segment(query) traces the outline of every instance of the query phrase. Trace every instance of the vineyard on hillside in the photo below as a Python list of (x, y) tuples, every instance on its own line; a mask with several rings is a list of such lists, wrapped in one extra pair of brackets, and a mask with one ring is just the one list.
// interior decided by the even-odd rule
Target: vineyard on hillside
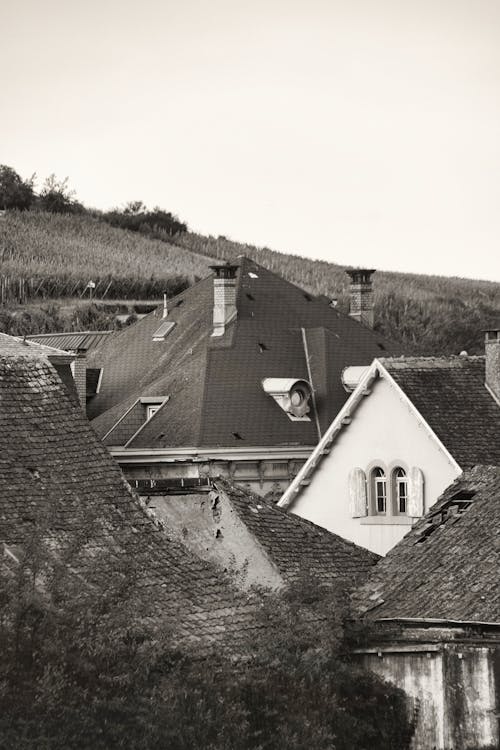
[[(90, 280), (95, 284), (94, 298), (119, 299), (159, 299), (164, 292), (172, 296), (199, 278), (205, 277), (214, 258), (224, 260), (243, 254), (314, 294), (322, 294), (338, 300), (339, 310), (348, 311), (348, 278), (341, 266), (234, 242), (223, 237), (207, 237), (188, 232), (171, 237), (155, 231), (155, 240), (142, 234), (110, 226), (103, 219), (88, 213), (72, 215), (8, 211), (0, 220), (0, 298), (3, 288), (9, 287), (10, 293), (5, 292), (2, 330), (6, 330), (9, 306), (26, 297), (49, 301), (54, 298), (87, 296), (86, 286)], [(375, 298), (375, 327), (388, 337), (403, 343), (407, 351), (428, 354), (457, 353), (464, 349), (471, 353), (480, 353), (483, 347), (481, 330), (490, 325), (500, 325), (500, 284), (486, 281), (397, 273), (379, 272), (374, 276)]]

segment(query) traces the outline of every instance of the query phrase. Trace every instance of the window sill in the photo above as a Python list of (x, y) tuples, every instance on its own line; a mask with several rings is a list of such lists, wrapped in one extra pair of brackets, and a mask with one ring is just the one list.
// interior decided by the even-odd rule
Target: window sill
[(412, 526), (418, 519), (406, 516), (388, 516), (379, 515), (375, 516), (369, 516), (361, 517), (360, 520), (361, 525), (399, 525)]

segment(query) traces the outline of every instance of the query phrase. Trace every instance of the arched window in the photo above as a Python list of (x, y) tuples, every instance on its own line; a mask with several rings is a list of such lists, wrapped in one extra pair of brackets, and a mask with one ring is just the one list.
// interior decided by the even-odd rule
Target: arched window
[(385, 473), (383, 469), (379, 467), (375, 467), (372, 471), (373, 504), (375, 513), (378, 514), (386, 514), (387, 508), (387, 482)]
[(394, 514), (404, 515), (407, 514), (408, 506), (408, 479), (405, 469), (398, 467), (393, 470), (393, 486), (394, 508)]

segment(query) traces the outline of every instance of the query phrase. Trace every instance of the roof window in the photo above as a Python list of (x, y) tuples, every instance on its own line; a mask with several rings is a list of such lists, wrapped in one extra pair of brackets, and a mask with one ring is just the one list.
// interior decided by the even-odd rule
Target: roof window
[(258, 278), (258, 275), (256, 273), (249, 271), (248, 274), (249, 277), (253, 279)]
[(237, 432), (233, 432), (233, 437), (237, 440), (243, 440), (242, 436)]
[(249, 294), (247, 291), (246, 296), (250, 301), (255, 301), (255, 300), (254, 296), (250, 293)]
[(308, 301), (312, 301), (312, 299), (311, 295), (306, 292), (304, 292), (304, 298)]
[(161, 341), (165, 339), (175, 326), (175, 321), (163, 321), (160, 326), (153, 335), (153, 341)]

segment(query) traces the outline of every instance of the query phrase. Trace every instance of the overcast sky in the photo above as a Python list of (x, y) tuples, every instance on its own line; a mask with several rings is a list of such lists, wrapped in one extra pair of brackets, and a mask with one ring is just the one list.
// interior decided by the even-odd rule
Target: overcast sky
[(494, 0), (84, 0), (0, 0), (0, 162), (14, 167), (22, 176), (67, 176), (80, 201), (103, 209), (137, 199), (175, 212), (195, 230), (345, 264), (500, 280), (500, 2)]

